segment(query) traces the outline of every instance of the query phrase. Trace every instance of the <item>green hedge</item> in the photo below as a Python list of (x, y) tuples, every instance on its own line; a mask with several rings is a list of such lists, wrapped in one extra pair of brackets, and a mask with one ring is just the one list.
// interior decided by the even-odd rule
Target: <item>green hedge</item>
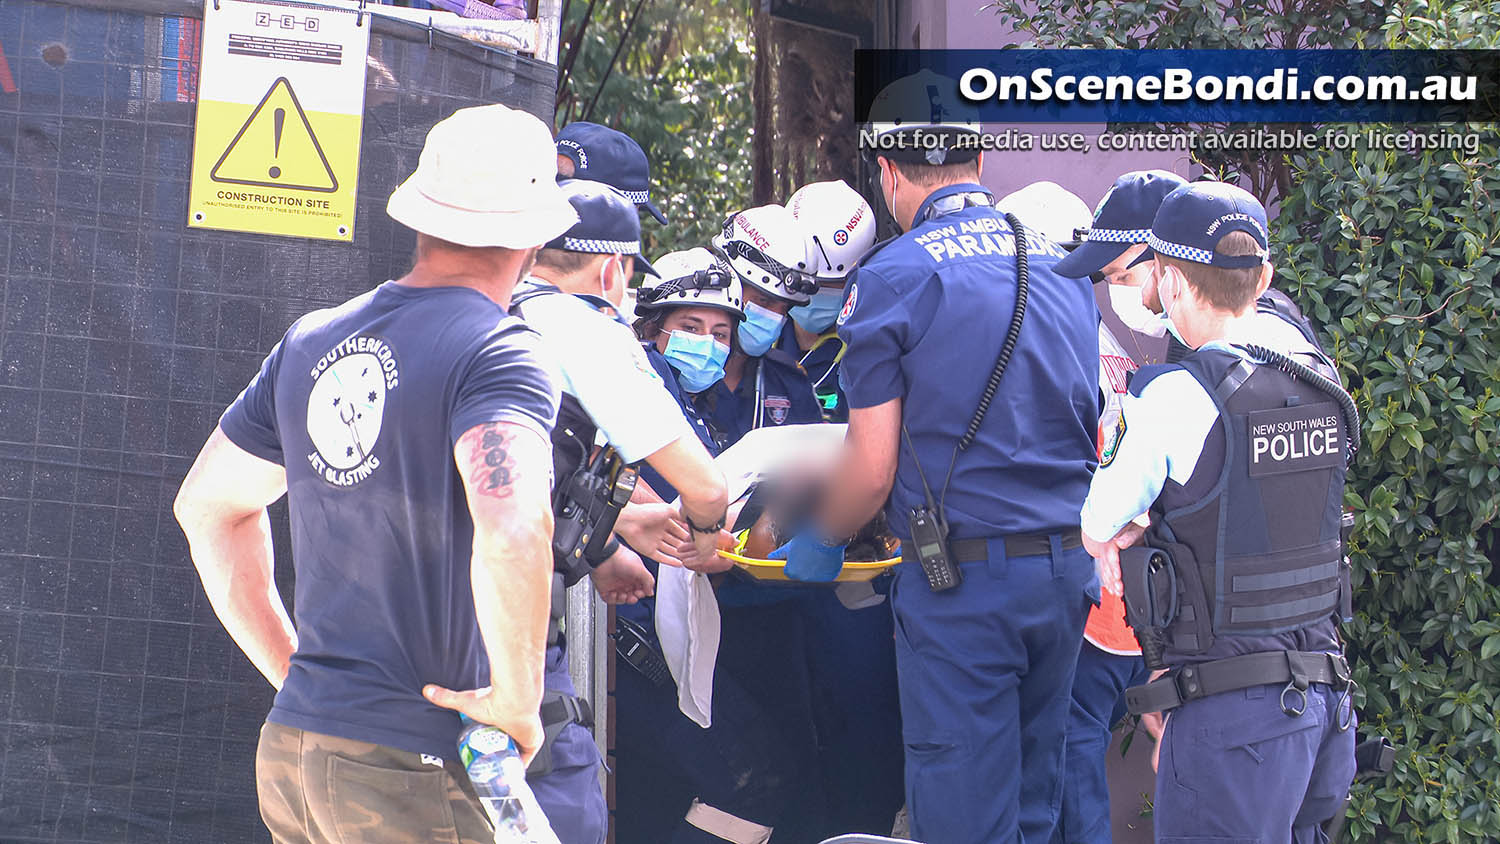
[[(1200, 162), (1212, 170), (1247, 170), (1250, 185), (1274, 188), (1280, 209), (1273, 226), (1273, 255), (1281, 285), (1318, 323), (1362, 414), (1365, 445), (1351, 473), (1346, 501), (1358, 515), (1353, 547), (1356, 618), (1345, 629), (1359, 687), (1360, 737), (1386, 736), (1401, 747), (1390, 776), (1355, 783), (1345, 836), (1356, 841), (1500, 842), (1500, 731), (1496, 717), (1500, 682), (1500, 529), (1500, 316), (1495, 274), (1500, 262), (1500, 140), (1493, 125), (1447, 128), (1481, 135), (1479, 153), (1444, 152), (1398, 153), (1364, 149)], [(1304, 46), (1425, 48), (1500, 47), (1500, 6), (1492, 3), (1243, 3), (1225, 7), (1214, 0), (1140, 0), (1112, 5), (1073, 0), (1047, 4), (1040, 15), (1018, 0), (991, 4), (1041, 47), (1231, 47)]]
[(1492, 126), (1478, 156), (1450, 153), (1407, 155), (1359, 150), (1294, 159), (1295, 188), (1284, 200), (1275, 227), (1278, 267), (1285, 288), (1319, 324), (1362, 413), (1366, 444), (1351, 474), (1346, 501), (1359, 514), (1352, 551), (1356, 565), (1356, 619), (1345, 627), (1360, 689), (1361, 734), (1387, 736), (1403, 748), (1391, 777), (1356, 787), (1348, 826), (1355, 840), (1500, 841), (1500, 734), (1495, 719), (1500, 683), (1500, 597), (1495, 564), (1500, 485), (1495, 418), (1500, 414), (1500, 301), (1494, 285), (1500, 228), (1490, 197), (1500, 195), (1499, 149)]

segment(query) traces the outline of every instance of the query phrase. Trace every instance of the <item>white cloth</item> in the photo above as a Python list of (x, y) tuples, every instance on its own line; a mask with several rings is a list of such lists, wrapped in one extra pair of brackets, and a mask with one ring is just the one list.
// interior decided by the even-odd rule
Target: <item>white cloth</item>
[[(642, 346), (628, 328), (574, 296), (565, 294), (535, 296), (521, 303), (521, 317), (541, 335), (545, 352), (561, 373), (560, 390), (574, 396), (599, 429), (600, 439), (612, 444), (627, 464), (638, 461), (681, 438), (697, 439), (677, 403), (647, 359)], [(517, 296), (533, 288), (530, 280), (517, 289)]]
[[(666, 661), (678, 688), (679, 710), (705, 729), (711, 725), (712, 683), (720, 637), (720, 616), (716, 596), (706, 575), (663, 565), (658, 572), (655, 616), (657, 635)], [(753, 429), (715, 460), (726, 477), (730, 502), (739, 500), (757, 480), (787, 471), (824, 471), (832, 469), (844, 439), (846, 425), (808, 424)]]

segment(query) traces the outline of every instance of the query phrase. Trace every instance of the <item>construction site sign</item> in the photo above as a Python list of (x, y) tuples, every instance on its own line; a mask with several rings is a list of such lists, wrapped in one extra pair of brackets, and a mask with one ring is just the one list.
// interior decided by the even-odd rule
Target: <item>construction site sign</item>
[(247, 0), (206, 0), (189, 202), (189, 227), (347, 241), (353, 240), (356, 195), (370, 20), (354, 7), (251, 2)]

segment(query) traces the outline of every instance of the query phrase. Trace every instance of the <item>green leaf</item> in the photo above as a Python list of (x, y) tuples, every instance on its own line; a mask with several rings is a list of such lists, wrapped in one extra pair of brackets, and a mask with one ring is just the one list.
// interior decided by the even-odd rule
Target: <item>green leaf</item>
[(1496, 654), (1500, 654), (1500, 634), (1494, 634), (1485, 639), (1480, 651), (1480, 661), (1488, 661), (1495, 657)]

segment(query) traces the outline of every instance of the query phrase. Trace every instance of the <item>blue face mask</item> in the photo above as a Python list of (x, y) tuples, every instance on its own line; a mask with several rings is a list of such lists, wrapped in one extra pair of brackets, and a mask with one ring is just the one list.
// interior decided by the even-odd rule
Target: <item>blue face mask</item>
[(738, 337), (741, 348), (748, 356), (759, 357), (765, 354), (780, 335), (786, 317), (747, 300), (744, 304), (745, 316), (738, 328)]
[(821, 288), (808, 304), (792, 308), (788, 313), (800, 327), (813, 334), (821, 334), (833, 326), (846, 298), (846, 291), (841, 288)]
[(663, 355), (678, 373), (680, 386), (689, 393), (702, 392), (724, 377), (724, 366), (730, 351), (728, 346), (715, 340), (711, 335), (701, 335), (678, 330), (671, 333)]

